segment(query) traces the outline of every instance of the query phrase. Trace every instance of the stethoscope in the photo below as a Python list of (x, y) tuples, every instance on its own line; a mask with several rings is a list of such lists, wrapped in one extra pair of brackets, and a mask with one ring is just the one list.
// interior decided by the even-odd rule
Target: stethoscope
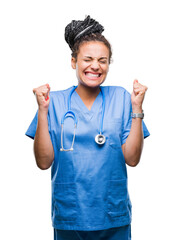
[[(68, 110), (63, 116), (61, 120), (61, 146), (60, 151), (73, 151), (73, 149), (75, 138), (75, 134), (77, 126), (77, 124), (78, 120), (76, 115), (71, 109), (71, 97), (73, 93), (77, 87), (78, 86), (74, 86), (70, 93), (68, 97)], [(65, 149), (63, 145), (63, 127), (65, 119), (67, 118), (69, 117), (73, 118), (74, 122), (74, 133), (71, 146), (70, 149)], [(100, 128), (99, 135), (98, 133), (95, 137), (95, 142), (99, 145), (103, 145), (105, 143), (106, 139), (104, 135), (103, 134), (103, 124), (105, 108), (105, 97), (102, 88), (100, 88), (102, 95), (102, 110), (101, 117)]]

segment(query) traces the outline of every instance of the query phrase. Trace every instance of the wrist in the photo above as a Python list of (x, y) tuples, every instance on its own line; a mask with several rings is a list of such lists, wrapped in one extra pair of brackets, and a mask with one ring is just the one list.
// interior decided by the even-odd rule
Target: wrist
[(135, 113), (142, 113), (143, 111), (142, 106), (132, 106), (132, 112)]
[(48, 109), (40, 107), (38, 109), (38, 115), (40, 115), (44, 117), (45, 115), (47, 118), (48, 110)]
[(144, 112), (143, 111), (141, 112), (132, 112), (131, 115), (132, 118), (135, 119), (137, 118), (142, 119), (144, 118)]

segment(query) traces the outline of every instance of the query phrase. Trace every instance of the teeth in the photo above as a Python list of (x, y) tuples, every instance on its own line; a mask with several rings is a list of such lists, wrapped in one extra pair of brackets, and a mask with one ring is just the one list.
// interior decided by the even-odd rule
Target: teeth
[(101, 75), (99, 74), (87, 73), (86, 74), (87, 76), (92, 77), (99, 77)]

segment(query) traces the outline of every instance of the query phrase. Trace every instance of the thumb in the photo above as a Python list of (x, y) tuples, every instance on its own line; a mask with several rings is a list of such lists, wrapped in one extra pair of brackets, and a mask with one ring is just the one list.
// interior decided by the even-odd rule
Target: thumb
[(46, 84), (46, 86), (48, 90), (45, 96), (45, 100), (48, 101), (49, 99), (50, 88), (49, 84)]
[(136, 78), (133, 83), (134, 84), (138, 83), (138, 80)]

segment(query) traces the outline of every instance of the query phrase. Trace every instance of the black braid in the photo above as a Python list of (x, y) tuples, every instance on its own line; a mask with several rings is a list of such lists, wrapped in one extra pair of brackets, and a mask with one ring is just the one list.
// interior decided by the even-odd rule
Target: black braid
[(84, 21), (76, 21), (74, 20), (66, 26), (65, 31), (65, 39), (71, 49), (73, 49), (73, 47), (76, 41), (80, 39), (82, 37), (86, 35), (89, 35), (93, 33), (100, 33), (100, 34), (104, 31), (104, 27), (95, 20), (91, 18), (89, 17), (91, 16), (87, 16)]
[(109, 51), (109, 63), (111, 62), (111, 58), (112, 54), (111, 46), (108, 40), (101, 34), (104, 30), (104, 27), (96, 21), (88, 16), (87, 16), (84, 21), (78, 21), (74, 20), (66, 26), (65, 31), (65, 39), (72, 51), (72, 58), (73, 56), (76, 60), (80, 45), (84, 42), (94, 41), (98, 41), (102, 42), (108, 47)]

